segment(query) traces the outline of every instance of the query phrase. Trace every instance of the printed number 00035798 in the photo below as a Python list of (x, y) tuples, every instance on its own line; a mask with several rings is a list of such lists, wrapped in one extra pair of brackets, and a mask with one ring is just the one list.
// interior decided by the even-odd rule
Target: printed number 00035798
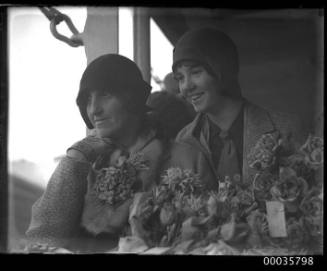
[(290, 265), (288, 266), (295, 265), (312, 265), (314, 264), (313, 259), (313, 257), (297, 256), (293, 256), (275, 257), (269, 256), (271, 257), (264, 257), (263, 261), (264, 265)]

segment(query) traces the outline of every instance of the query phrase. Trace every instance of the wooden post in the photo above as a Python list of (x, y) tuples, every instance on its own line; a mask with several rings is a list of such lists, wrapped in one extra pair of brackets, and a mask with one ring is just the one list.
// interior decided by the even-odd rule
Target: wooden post
[(144, 80), (150, 84), (151, 80), (151, 70), (150, 47), (150, 19), (147, 8), (142, 8), (136, 7), (138, 8), (134, 8), (134, 13), (133, 17), (134, 25), (134, 60), (142, 72)]
[(101, 55), (109, 53), (118, 53), (118, 7), (87, 7), (87, 17), (84, 29), (83, 36), (84, 46), (88, 64), (93, 60)]

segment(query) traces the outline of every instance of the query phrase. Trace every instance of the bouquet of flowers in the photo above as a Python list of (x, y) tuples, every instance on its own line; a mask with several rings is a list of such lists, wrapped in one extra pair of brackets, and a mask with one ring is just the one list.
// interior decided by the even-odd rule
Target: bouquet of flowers
[[(141, 238), (148, 247), (169, 247), (168, 253), (172, 253), (176, 254), (190, 252), (199, 253), (203, 247), (219, 241), (219, 248), (237, 253), (235, 249), (226, 247), (230, 244), (235, 244), (245, 239), (248, 235), (250, 228), (243, 220), (252, 209), (255, 208), (255, 204), (252, 192), (243, 186), (239, 175), (234, 176), (231, 181), (226, 178), (225, 182), (221, 183), (218, 191), (209, 191), (202, 185), (198, 175), (189, 170), (183, 170), (179, 168), (169, 168), (163, 177), (161, 183), (150, 192), (138, 193), (135, 198), (131, 208), (129, 220), (131, 227), (131, 235), (137, 239), (128, 239), (138, 243)], [(211, 249), (207, 248), (208, 252), (212, 253)], [(216, 245), (213, 249), (217, 250)]]
[(132, 234), (141, 238), (150, 246), (170, 246), (177, 242), (181, 237), (181, 230), (183, 222), (190, 217), (199, 217), (205, 205), (204, 199), (205, 195), (201, 182), (197, 175), (189, 170), (182, 170), (179, 168), (169, 168), (163, 177), (161, 183), (148, 192), (140, 193), (134, 201), (130, 215), (130, 222)]
[(243, 182), (241, 175), (229, 176), (219, 183), (218, 191), (209, 191), (202, 186), (198, 175), (191, 171), (178, 168), (169, 168), (162, 178), (162, 182), (151, 191), (137, 194), (132, 204), (129, 219), (131, 227), (131, 234), (139, 243), (142, 239), (143, 251), (154, 247), (169, 248), (164, 249), (164, 253), (173, 254), (244, 254), (249, 255), (267, 252), (271, 254), (287, 254), (322, 253), (322, 180), (317, 173), (322, 167), (323, 139), (310, 135), (303, 146), (297, 149), (290, 138), (282, 138), (279, 132), (273, 132), (262, 136), (251, 151), (248, 158), (249, 163), (257, 172), (252, 182)]
[[(256, 169), (257, 173), (253, 182), (253, 190), (255, 198), (261, 212), (265, 215), (268, 220), (269, 228), (270, 233), (265, 240), (272, 245), (278, 248), (297, 249), (306, 248), (314, 253), (321, 253), (322, 231), (323, 216), (322, 215), (322, 176), (318, 173), (322, 169), (323, 157), (323, 142), (321, 138), (309, 135), (304, 145), (297, 149), (293, 146), (290, 138), (284, 139), (277, 133), (263, 135), (253, 149), (248, 158), (251, 163), (251, 167)], [(278, 218), (279, 225), (271, 221), (277, 217), (269, 216), (267, 204), (275, 204), (276, 202), (283, 210)], [(277, 231), (277, 236), (271, 233)], [(268, 154), (269, 160), (263, 153)], [(277, 229), (279, 226), (284, 229)]]

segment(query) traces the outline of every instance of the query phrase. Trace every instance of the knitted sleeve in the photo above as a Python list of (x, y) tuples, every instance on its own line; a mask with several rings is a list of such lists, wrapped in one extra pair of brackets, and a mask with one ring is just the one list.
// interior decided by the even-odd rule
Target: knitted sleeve
[(87, 177), (90, 167), (89, 163), (80, 162), (68, 157), (64, 157), (60, 162), (50, 179), (45, 192), (42, 197), (37, 200), (32, 207), (32, 216), (30, 225), (26, 233), (29, 244), (38, 243), (47, 244), (51, 246), (64, 247), (73, 236), (80, 224), (80, 219), (83, 207), (84, 196), (86, 192), (87, 182)]

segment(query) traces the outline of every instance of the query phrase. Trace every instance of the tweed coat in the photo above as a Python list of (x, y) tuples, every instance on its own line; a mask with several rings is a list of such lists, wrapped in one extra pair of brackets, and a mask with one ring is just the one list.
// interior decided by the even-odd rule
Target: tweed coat
[[(37, 243), (58, 247), (62, 247), (73, 251), (88, 252), (100, 252), (107, 251), (117, 245), (117, 235), (105, 233), (105, 229), (112, 223), (108, 217), (108, 211), (100, 205), (90, 190), (90, 181), (88, 177), (92, 166), (91, 163), (78, 161), (66, 155), (60, 162), (50, 179), (46, 189), (42, 197), (38, 199), (32, 207), (32, 218), (26, 234), (28, 241), (28, 246)], [(138, 140), (135, 146), (135, 151), (141, 151), (148, 162), (149, 169), (138, 173), (139, 178), (142, 182), (144, 190), (148, 190), (154, 185), (158, 178), (158, 174), (164, 149), (164, 143), (155, 137), (154, 133), (150, 133)], [(96, 228), (97, 234), (89, 230)], [(146, 141), (146, 145), (142, 144)]]
[[(286, 113), (265, 109), (245, 100), (244, 109), (243, 148), (243, 163), (242, 174), (243, 182), (252, 182), (255, 171), (249, 167), (247, 157), (251, 149), (263, 134), (278, 129), (284, 136), (291, 134), (297, 144), (302, 144), (305, 140), (306, 132), (302, 127), (300, 121), (296, 116)], [(196, 132), (200, 125), (201, 113), (196, 116), (194, 120), (180, 131), (176, 138), (176, 143), (171, 152), (171, 157), (169, 162), (169, 166), (180, 166), (184, 168), (189, 168), (198, 173), (203, 182), (207, 185), (208, 188), (216, 189), (218, 185), (218, 178), (210, 154), (203, 145), (199, 137)]]

